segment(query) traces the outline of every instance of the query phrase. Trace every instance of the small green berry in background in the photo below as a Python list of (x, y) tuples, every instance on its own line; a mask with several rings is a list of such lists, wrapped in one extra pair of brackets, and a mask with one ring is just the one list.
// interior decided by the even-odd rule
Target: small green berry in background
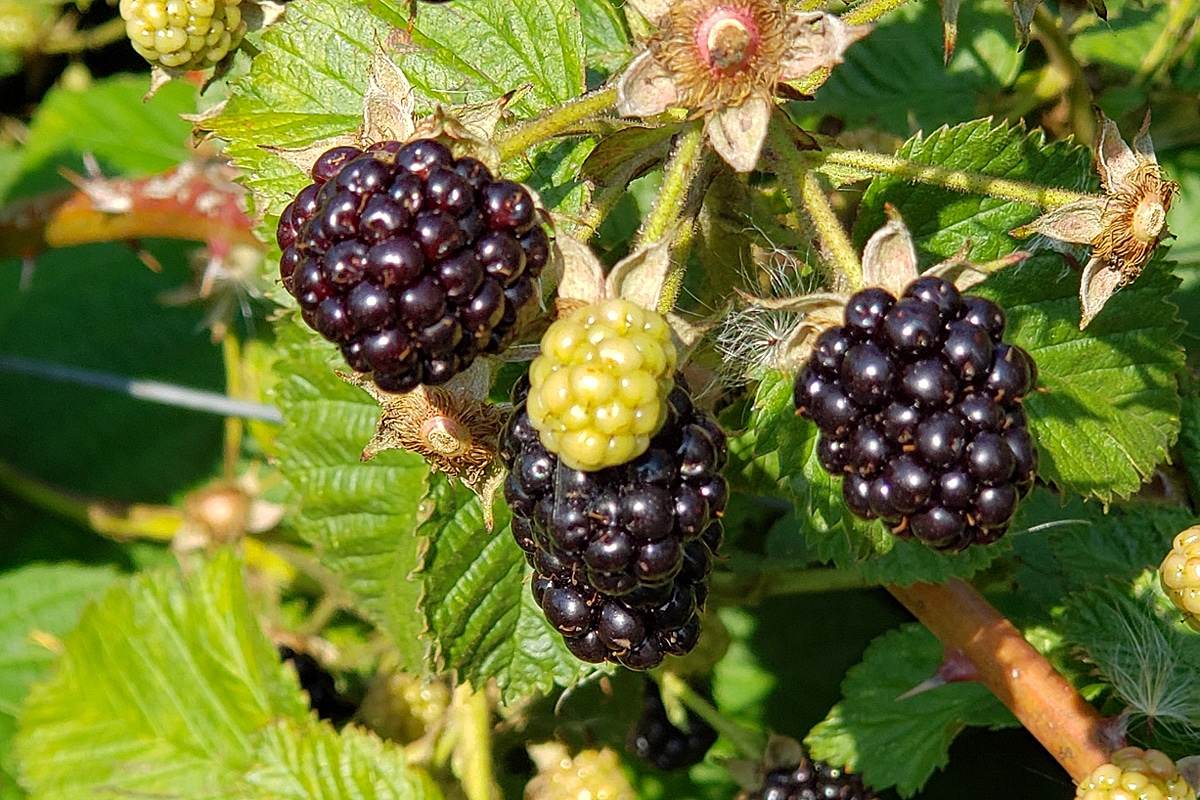
[(0, 756), (0, 800), (139, 797), (783, 800), (787, 798), (1195, 798), (1200, 776), (1200, 377), (1195, 356), (1200, 317), (1200, 11), (1191, 0), (1104, 3), (719, 0), (127, 0), (115, 2), (0, 1), (0, 256), (9, 287), (0, 300)]

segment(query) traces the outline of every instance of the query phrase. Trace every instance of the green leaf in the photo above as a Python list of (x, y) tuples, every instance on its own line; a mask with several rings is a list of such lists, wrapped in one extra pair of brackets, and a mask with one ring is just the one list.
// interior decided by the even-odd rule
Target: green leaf
[(1057, 256), (1046, 255), (993, 276), (976, 290), (1005, 307), (1009, 320), (1006, 338), (1027, 350), (1039, 366), (1039, 389), (1024, 400), (1033, 436), (1039, 448), (1041, 478), (1063, 490), (1107, 501), (1134, 493), (1165, 458), (1180, 428), (1180, 402), (1176, 377), (1184, 356), (1176, 342), (1183, 328), (1166, 298), (1178, 282), (1154, 261), (1134, 284), (1119, 291), (1085, 332), (1078, 331), (1077, 278), (1063, 275)]
[(246, 785), (254, 791), (253, 797), (265, 800), (419, 800), (437, 800), (442, 794), (428, 777), (407, 767), (403, 748), (383, 742), (373, 734), (349, 725), (340, 734), (326, 725), (281, 722), (266, 729), (255, 759), (258, 763), (246, 776)]
[(1133, 584), (1110, 584), (1070, 596), (1062, 620), (1065, 636), (1086, 651), (1100, 676), (1131, 709), (1136, 727), (1148, 721), (1144, 734), (1192, 753), (1200, 730), (1200, 684), (1196, 680), (1195, 665), (1200, 662), (1200, 637), (1185, 627), (1178, 612), (1162, 594), (1156, 569), (1151, 569)]
[(355, 607), (393, 637), (410, 668), (419, 665), (422, 651), (415, 641), (420, 626), (413, 613), (420, 587), (408, 575), (418, 564), (417, 518), (429, 468), (419, 456), (403, 451), (387, 450), (365, 464), (360, 461), (361, 452), (375, 431), (381, 409), (367, 393), (342, 381), (333, 373), (338, 350), (293, 321), (281, 329), (282, 356), (279, 369), (281, 379), (274, 391), (287, 425), (279, 437), (279, 467), (294, 489), (299, 507), (290, 522), (315, 548), (321, 563), (335, 572), (353, 599)]
[(4, 800), (21, 796), (15, 784), (16, 764), (11, 746), (16, 729), (16, 716), (31, 683), (41, 677), (54, 659), (46, 638), (64, 636), (76, 623), (86, 603), (103, 593), (118, 575), (111, 568), (81, 566), (65, 563), (53, 565), (31, 565), (0, 575), (0, 797)]
[[(520, 117), (530, 117), (542, 109), (576, 97), (584, 91), (584, 36), (573, 0), (474, 0), (468, 3), (423, 6), (411, 26), (414, 48), (400, 61), (401, 67), (420, 95), (441, 103), (488, 102), (528, 84), (531, 90), (513, 103), (512, 110)], [(379, 11), (393, 25), (407, 29), (408, 0), (378, 0)]]
[(848, 49), (845, 63), (835, 68), (829, 80), (817, 91), (815, 103), (793, 104), (790, 110), (812, 122), (827, 114), (841, 118), (848, 128), (866, 127), (906, 137), (915, 127), (927, 130), (960, 120), (964, 109), (975, 109), (987, 95), (996, 95), (1013, 82), (1024, 60), (1017, 47), (1009, 10), (998, 0), (962, 4), (960, 12), (960, 42), (949, 64), (943, 66), (942, 20), (937, 4), (913, 3), (888, 14), (871, 34)]
[[(885, 205), (889, 203), (901, 211), (923, 261), (928, 265), (954, 255), (969, 240), (971, 258), (982, 261), (998, 258), (1019, 249), (1020, 243), (1009, 236), (1008, 231), (1032, 220), (1039, 212), (1031, 205), (979, 195), (961, 193), (928, 184), (912, 183), (895, 176), (885, 175), (874, 178), (864, 194), (854, 231), (855, 239), (861, 245), (887, 221)], [(1090, 169), (1090, 154), (1086, 149), (1062, 142), (1047, 145), (1041, 130), (1028, 133), (1018, 126), (996, 125), (984, 118), (910, 138), (899, 150), (896, 156), (920, 163), (1043, 185), (1081, 189), (1097, 185)]]
[(893, 786), (902, 797), (912, 797), (936, 769), (946, 766), (950, 743), (968, 724), (996, 729), (1018, 725), (1006, 708), (981, 684), (968, 682), (947, 684), (901, 700), (896, 699), (933, 675), (943, 659), (942, 644), (920, 624), (908, 624), (875, 640), (865, 653), (863, 662), (849, 671), (842, 686), (844, 700), (833, 707), (827, 717), (812, 730), (804, 741), (814, 757), (859, 772), (866, 783), (878, 791)]
[(49, 93), (33, 118), (24, 150), (24, 173), (30, 173), (48, 164), (61, 164), (77, 172), (83, 172), (82, 154), (92, 154), (103, 164), (124, 174), (152, 174), (164, 171), (195, 155), (190, 145), (191, 127), (179, 114), (195, 112), (196, 88), (184, 82), (174, 82), (164, 87), (150, 100), (142, 100), (149, 86), (144, 76), (122, 75), (96, 81), (83, 88), (56, 88)]
[(145, 575), (109, 592), (102, 602), (89, 608), (74, 631), (64, 639), (65, 653), (49, 681), (34, 686), (21, 719), (17, 745), (22, 775), (34, 798), (61, 800), (158, 794), (187, 798), (224, 798), (240, 794), (239, 774), (253, 763), (255, 734), (275, 720), (305, 721), (309, 713), (292, 672), (280, 663), (277, 652), (260, 628), (241, 578), (240, 564), (227, 552), (185, 579), (167, 571)]
[(573, 657), (557, 632), (550, 628), (528, 589), (528, 572), (523, 555), (511, 536), (509, 510), (497, 503), (494, 530), (489, 533), (484, 526), (480, 502), (469, 491), (440, 478), (433, 481), (428, 499), (432, 515), (417, 533), (430, 541), (419, 574), (424, 592), (421, 605), (437, 663), (478, 686), (494, 678), (506, 705), (532, 694), (549, 692), (555, 683), (568, 687), (597, 668)]
[[(831, 561), (842, 568), (857, 564), (868, 581), (910, 583), (918, 581), (938, 582), (954, 576), (967, 577), (985, 567), (1008, 548), (1007, 544), (972, 548), (963, 553), (942, 555), (918, 543), (898, 541), (877, 522), (868, 522), (853, 516), (842, 499), (841, 481), (825, 472), (815, 454), (819, 434), (813, 424), (794, 415), (792, 379), (780, 373), (770, 373), (760, 382), (749, 427), (755, 437), (754, 459), (761, 460), (773, 452), (778, 458), (779, 470), (797, 508), (794, 523), (773, 525), (767, 539), (770, 553), (791, 553), (811, 549), (820, 560)], [(803, 546), (794, 540), (803, 538)]]
[[(588, 86), (594, 86), (620, 69), (631, 55), (630, 38), (623, 12), (613, 0), (574, 0), (580, 15), (581, 27), (586, 45), (588, 76)], [(597, 69), (598, 75), (590, 74)]]
[(300, 148), (335, 135), (353, 132), (361, 123), (363, 103), (371, 60), (376, 48), (387, 39), (388, 25), (363, 9), (363, 4), (329, 0), (297, 0), (288, 4), (286, 18), (263, 34), (262, 53), (254, 59), (249, 75), (232, 82), (232, 94), (222, 114), (204, 125), (229, 142), (227, 153), (247, 176), (247, 184), (254, 192), (260, 212), (277, 214), (309, 180), (295, 166), (263, 148)]

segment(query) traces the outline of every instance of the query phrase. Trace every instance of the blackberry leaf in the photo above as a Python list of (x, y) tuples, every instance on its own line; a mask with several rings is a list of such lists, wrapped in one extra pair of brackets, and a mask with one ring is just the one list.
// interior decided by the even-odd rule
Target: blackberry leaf
[(456, 670), (462, 679), (481, 685), (493, 677), (500, 688), (504, 704), (533, 694), (548, 692), (555, 683), (567, 687), (597, 668), (580, 662), (566, 648), (561, 638), (546, 622), (527, 586), (527, 569), (520, 549), (513, 543), (507, 507), (496, 504), (495, 528), (487, 534), (479, 502), (467, 489), (450, 485), (443, 477), (434, 479), (425, 501), (431, 514), (416, 534), (429, 541), (417, 576), (423, 589), (419, 608), (424, 618), (436, 663), (442, 668)]
[(414, 644), (421, 627), (412, 614), (420, 586), (407, 578), (418, 562), (418, 539), (414, 534), (428, 469), (419, 455), (389, 449), (364, 465), (360, 460), (361, 449), (374, 433), (380, 410), (368, 394), (338, 379), (329, 365), (338, 354), (304, 332), (296, 322), (279, 328), (282, 357), (276, 398), (288, 424), (279, 435), (279, 466), (294, 488), (300, 507), (290, 522), (315, 547), (322, 564), (336, 573), (354, 600), (354, 606), (404, 646), (398, 650), (410, 668), (419, 668), (421, 652)]
[(1025, 399), (1032, 434), (1041, 454), (1040, 478), (1067, 492), (1076, 492), (1105, 501), (1133, 494), (1165, 458), (1180, 429), (1180, 404), (1176, 374), (1183, 363), (1183, 352), (1176, 343), (1183, 327), (1167, 297), (1178, 282), (1152, 262), (1137, 282), (1119, 291), (1085, 333), (1078, 330), (1077, 283), (1073, 277), (1065, 278), (1057, 256), (1039, 256), (1019, 267), (996, 275), (977, 288), (977, 293), (997, 302), (1008, 311), (1008, 339), (1026, 349), (1038, 364), (1040, 390)]
[[(512, 108), (519, 117), (527, 117), (548, 106), (562, 103), (584, 92), (584, 39), (577, 10), (572, 0), (542, 0), (538, 2), (515, 0), (473, 0), (467, 3), (423, 7), (412, 26), (414, 50), (405, 57), (401, 67), (420, 95), (442, 103), (487, 102), (528, 83), (530, 91), (514, 99)], [(397, 28), (407, 29), (408, 0), (382, 0), (378, 4), (380, 16)]]
[(327, 726), (308, 723), (281, 722), (267, 729), (255, 756), (257, 764), (246, 777), (246, 784), (254, 790), (252, 798), (286, 798), (290, 800), (321, 800), (333, 796), (341, 800), (435, 800), (442, 795), (425, 773), (408, 769), (402, 748), (385, 743), (374, 735), (354, 726), (349, 726), (338, 733)]
[(933, 772), (947, 764), (949, 747), (956, 735), (968, 725), (985, 726), (994, 730), (1020, 724), (982, 684), (965, 682), (948, 684), (901, 700), (896, 699), (936, 673), (944, 652), (939, 641), (920, 624), (908, 624), (875, 640), (866, 651), (863, 662), (849, 671), (842, 685), (843, 698), (803, 741), (813, 757), (860, 773), (867, 784), (878, 790), (893, 787), (903, 797), (913, 797)]
[[(87, 609), (77, 628), (63, 639), (64, 655), (51, 679), (34, 687), (21, 718), (17, 746), (23, 778), (34, 798), (83, 799), (105, 793), (133, 795), (160, 794), (186, 798), (214, 798), (238, 795), (242, 771), (254, 762), (254, 736), (273, 721), (305, 722), (309, 712), (294, 679), (261, 629), (242, 581), (240, 564), (226, 552), (185, 580), (174, 572), (150, 573), (110, 591), (100, 603)], [(97, 749), (97, 740), (110, 744)]]

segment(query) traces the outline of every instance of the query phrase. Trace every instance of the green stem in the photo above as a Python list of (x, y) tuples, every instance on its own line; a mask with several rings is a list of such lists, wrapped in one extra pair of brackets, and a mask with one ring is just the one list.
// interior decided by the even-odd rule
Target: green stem
[(845, 23), (852, 25), (860, 25), (875, 21), (890, 12), (904, 5), (910, 0), (867, 0), (841, 16)]
[(620, 201), (627, 194), (628, 184), (633, 176), (636, 165), (624, 170), (603, 187), (598, 194), (594, 195), (590, 203), (578, 217), (575, 227), (567, 231), (575, 238), (584, 242), (588, 241)]
[(674, 149), (665, 164), (663, 183), (650, 213), (642, 225), (634, 249), (659, 241), (673, 228), (687, 200), (688, 194), (700, 167), (704, 128), (702, 120), (694, 120), (683, 127), (677, 137)]
[(495, 143), (502, 161), (518, 156), (539, 143), (558, 135), (587, 119), (603, 112), (615, 104), (617, 95), (616, 87), (606, 87), (574, 99), (525, 122), (499, 132)]
[(753, 605), (769, 597), (785, 595), (822, 593), (866, 588), (872, 585), (857, 571), (826, 568), (813, 568), (795, 569), (766, 567), (748, 573), (744, 571), (732, 572), (716, 571), (709, 582), (712, 599), (722, 604)]
[(40, 47), (41, 52), (48, 54), (71, 54), (100, 48), (118, 41), (125, 36), (125, 21), (121, 18), (116, 18), (93, 28), (82, 30), (74, 30), (64, 34), (50, 36)]
[(774, 157), (777, 174), (794, 207), (806, 213), (823, 249), (832, 261), (837, 272), (826, 272), (828, 288), (836, 290), (847, 287), (856, 290), (863, 286), (862, 265), (855, 250), (814, 174), (809, 172), (809, 165), (799, 152), (784, 128), (785, 123), (777, 116), (773, 116), (768, 135), (769, 151)]
[(1092, 146), (1096, 137), (1096, 120), (1092, 107), (1093, 99), (1081, 66), (1072, 53), (1069, 40), (1049, 11), (1040, 4), (1036, 9), (1032, 22), (1034, 34), (1042, 44), (1052, 65), (1068, 78), (1067, 98), (1070, 112), (1071, 127), (1077, 141)]
[(829, 150), (824, 153), (824, 165), (846, 167), (878, 174), (894, 175), (910, 181), (939, 186), (960, 192), (980, 194), (1024, 203), (1046, 209), (1052, 209), (1093, 196), (1069, 190), (1045, 187), (981, 174), (919, 163), (895, 156), (852, 150)]
[(728, 719), (706, 700), (698, 694), (681, 678), (673, 673), (663, 672), (656, 676), (662, 689), (666, 694), (675, 696), (689, 709), (700, 717), (722, 736), (733, 744), (741, 757), (754, 761), (762, 760), (767, 741), (763, 735)]
[(497, 795), (491, 756), (491, 712), (485, 692), (476, 690), (468, 684), (462, 684), (455, 691), (455, 703), (460, 724), (457, 751), (457, 769), (467, 800), (493, 800)]
[(1187, 32), (1196, 24), (1200, 14), (1199, 0), (1175, 0), (1169, 7), (1167, 23), (1152, 46), (1147, 52), (1134, 78), (1134, 84), (1141, 86), (1157, 81), (1170, 67), (1174, 60), (1186, 50), (1186, 43), (1192, 39)]

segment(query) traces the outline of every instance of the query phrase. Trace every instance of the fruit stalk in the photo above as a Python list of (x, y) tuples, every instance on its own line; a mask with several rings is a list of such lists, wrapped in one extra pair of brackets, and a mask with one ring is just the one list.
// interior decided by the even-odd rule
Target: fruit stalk
[(842, 15), (842, 21), (849, 25), (859, 25), (872, 22), (891, 12), (905, 4), (909, 0), (868, 0)]
[(603, 112), (615, 104), (617, 95), (616, 87), (606, 87), (584, 95), (546, 112), (535, 118), (498, 133), (495, 142), (502, 162), (523, 153), (539, 143), (558, 135), (587, 119)]
[(768, 137), (768, 146), (775, 162), (775, 169), (785, 191), (797, 209), (803, 209), (817, 236), (823, 249), (829, 256), (837, 271), (826, 276), (830, 289), (850, 288), (857, 290), (863, 287), (862, 265), (854, 248), (816, 178), (809, 170), (777, 117), (772, 119)]
[(972, 193), (1025, 203), (1048, 210), (1060, 207), (1072, 202), (1094, 196), (1065, 189), (1045, 187), (972, 172), (919, 163), (900, 157), (855, 150), (831, 150), (824, 151), (824, 164), (839, 167), (848, 167), (878, 174), (891, 174), (916, 183), (924, 183), (966, 193)]
[(949, 649), (962, 650), (974, 665), (980, 681), (1001, 700), (1077, 782), (1087, 777), (1094, 769), (1110, 760), (1110, 748), (1105, 745), (1104, 720), (1092, 705), (1086, 702), (1051, 664), (1026, 641), (1018, 629), (995, 609), (972, 585), (955, 578), (946, 584), (916, 583), (907, 587), (888, 585), (888, 590)]

